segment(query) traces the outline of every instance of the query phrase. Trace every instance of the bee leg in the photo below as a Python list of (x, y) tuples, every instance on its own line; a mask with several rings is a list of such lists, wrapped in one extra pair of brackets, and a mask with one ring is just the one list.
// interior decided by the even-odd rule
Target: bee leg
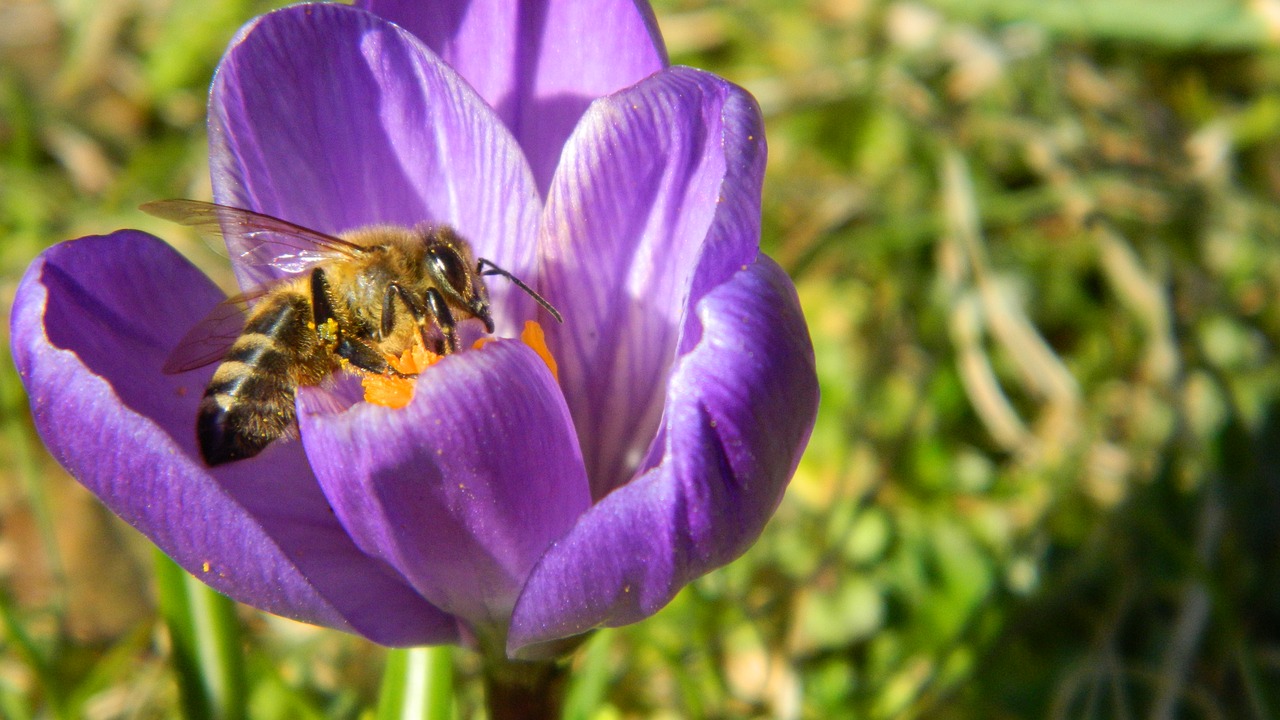
[(314, 327), (322, 343), (332, 349), (339, 340), (341, 333), (337, 320), (337, 316), (332, 304), (329, 285), (322, 268), (317, 267), (310, 273), (310, 285)]
[(342, 338), (333, 352), (348, 361), (352, 366), (368, 372), (405, 378), (415, 377), (413, 375), (402, 373), (394, 369), (380, 352), (360, 341)]
[[(458, 351), (458, 340), (456, 330), (456, 322), (448, 308), (442, 295), (436, 288), (430, 288), (425, 292), (428, 311), (434, 318), (443, 335), (443, 355)], [(420, 320), (420, 326), (424, 325)]]
[[(390, 282), (387, 287), (384, 298), (381, 326), (383, 337), (390, 335), (394, 328), (395, 319), (394, 300), (398, 297), (408, 310), (416, 322), (423, 347), (439, 355), (456, 352), (458, 348), (454, 319), (439, 291), (434, 288), (429, 289), (426, 294), (426, 307), (411, 293), (395, 282)], [(434, 319), (443, 336), (443, 341), (433, 339), (430, 334), (429, 320)]]
[(381, 353), (360, 340), (347, 337), (343, 331), (333, 307), (329, 292), (329, 285), (321, 268), (315, 268), (311, 274), (313, 321), (320, 339), (331, 351), (355, 367), (368, 372), (401, 377), (413, 377), (399, 372), (392, 367)]
[(410, 293), (403, 288), (399, 283), (393, 281), (388, 283), (384, 293), (380, 327), (381, 334), (384, 339), (390, 336), (394, 330), (396, 317), (395, 306), (396, 297), (400, 299), (414, 318), (420, 322), (425, 315), (425, 311), (415, 300)]
[(420, 340), (424, 349), (437, 355), (444, 354), (438, 342), (434, 341), (430, 338), (426, 324), (427, 312), (411, 293), (395, 282), (389, 282), (385, 291), (381, 321), (381, 332), (384, 339), (393, 332), (395, 325), (395, 303), (396, 297), (400, 299), (414, 319), (418, 330)]

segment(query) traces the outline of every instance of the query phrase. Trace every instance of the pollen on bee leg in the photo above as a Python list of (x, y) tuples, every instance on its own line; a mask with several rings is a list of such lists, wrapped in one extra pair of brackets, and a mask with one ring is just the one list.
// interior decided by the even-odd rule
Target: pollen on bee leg
[[(416, 383), (416, 379), (386, 375), (366, 373), (361, 378), (365, 401), (371, 403), (397, 409), (407, 406), (412, 399)], [(388, 363), (398, 372), (408, 375), (417, 375), (440, 360), (442, 356), (436, 355), (415, 344), (399, 356), (389, 354), (385, 356)]]
[(337, 342), (338, 332), (338, 324), (334, 318), (330, 318), (317, 327), (313, 322), (308, 322), (308, 327), (314, 329), (323, 343), (327, 345), (331, 345)]

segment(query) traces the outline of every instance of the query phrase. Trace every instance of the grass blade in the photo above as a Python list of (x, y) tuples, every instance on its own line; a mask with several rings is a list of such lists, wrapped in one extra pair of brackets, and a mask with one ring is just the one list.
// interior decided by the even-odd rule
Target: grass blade
[(381, 688), (376, 720), (450, 720), (453, 716), (453, 684), (452, 647), (439, 646), (389, 650)]
[(246, 708), (247, 693), (240, 625), (235, 613), (235, 603), (199, 582), (158, 550), (155, 563), (162, 612), (172, 641), (172, 661), (179, 686), (184, 717), (202, 720), (242, 720), (247, 717)]

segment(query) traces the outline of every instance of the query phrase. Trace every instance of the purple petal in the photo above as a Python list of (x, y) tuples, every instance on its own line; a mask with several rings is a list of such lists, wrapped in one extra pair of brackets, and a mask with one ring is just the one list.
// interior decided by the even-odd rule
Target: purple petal
[(383, 644), (405, 645), (456, 640), (454, 620), (425, 602), (382, 564), (359, 551), (334, 518), (296, 443), (282, 443), (255, 459), (209, 471), (198, 459), (194, 435), (196, 408), (211, 369), (168, 377), (159, 371), (172, 346), (223, 296), (209, 280), (161, 241), (138, 231), (121, 231), (111, 235), (85, 238), (55, 246), (31, 264), (17, 292), (11, 321), (13, 356), (31, 401), (34, 422), (48, 448), (64, 467), (108, 506), (201, 580), (235, 599), (287, 617), (358, 633)]
[(566, 147), (563, 162), (553, 182), (542, 227), (544, 291), (564, 314), (565, 324), (548, 327), (549, 343), (561, 366), (561, 380), (578, 431), (595, 499), (625, 483), (641, 465), (661, 418), (663, 391), (688, 311), (704, 293), (755, 259), (758, 248), (765, 146), (758, 107), (747, 92), (713, 75), (677, 66), (593, 105)]
[(521, 144), (531, 164), (539, 188), (546, 191), (565, 142), (591, 101), (629, 86), (667, 66), (666, 52), (651, 9), (639, 0), (537, 0), (515, 3), (504, 0), (455, 0), (451, 2), (421, 2), (414, 0), (362, 0), (357, 4), (415, 33), (471, 84), (499, 115)]
[[(635, 622), (659, 610), (689, 581), (736, 558), (754, 542), (779, 502), (813, 427), (819, 397), (812, 348), (795, 292), (785, 273), (766, 256), (760, 259), (711, 292), (697, 307), (702, 332), (692, 351), (675, 364), (666, 397), (661, 462), (645, 474), (611, 493), (587, 512), (570, 533), (552, 547), (534, 569), (515, 609), (508, 644), (509, 651), (583, 632), (599, 625), (614, 626)], [(521, 654), (537, 654), (531, 646)]]
[[(453, 71), (413, 35), (366, 12), (345, 5), (299, 5), (265, 15), (244, 28), (225, 55), (211, 91), (209, 124), (214, 195), (218, 202), (256, 210), (324, 232), (337, 233), (380, 222), (410, 226), (425, 222), (453, 225), (485, 257), (516, 274), (528, 277), (534, 267), (540, 198), (520, 148), (485, 102)], [(506, 334), (514, 334), (530, 304), (523, 298), (507, 300), (511, 287), (495, 283), (493, 303)], [(255, 284), (264, 278), (241, 277), (242, 285)]]
[(420, 376), (411, 405), (397, 410), (360, 402), (339, 415), (314, 406), (318, 393), (304, 393), (300, 413), (302, 438), (324, 490), (344, 525), (362, 548), (397, 568), (425, 598), (481, 628), (505, 627), (512, 606), (530, 568), (550, 543), (564, 534), (591, 502), (573, 428), (557, 384), (541, 359), (527, 347), (512, 340), (449, 356)]

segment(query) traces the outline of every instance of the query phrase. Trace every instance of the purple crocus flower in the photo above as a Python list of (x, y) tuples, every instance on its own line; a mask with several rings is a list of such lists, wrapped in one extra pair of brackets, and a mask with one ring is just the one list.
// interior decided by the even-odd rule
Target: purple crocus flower
[(528, 281), (564, 313), (564, 325), (549, 324), (532, 301), (500, 279), (490, 282), (498, 337), (515, 337), (526, 319), (542, 318), (560, 377), (520, 341), (502, 340), (449, 356), (420, 376), (413, 402), (399, 410), (358, 402), (344, 406), (323, 388), (298, 393), (300, 441), (278, 441), (257, 457), (209, 469), (199, 460), (192, 422), (211, 369), (166, 376), (160, 369), (177, 341), (224, 296), (207, 278), (160, 240), (131, 229), (59, 244), (36, 259), (19, 286), (12, 317), (13, 351), (42, 439), (75, 477), (190, 572), (232, 598), (277, 614), (354, 633), (393, 647), (471, 639), (514, 656), (537, 656), (545, 645), (599, 627), (631, 623), (658, 611), (687, 582), (745, 552), (776, 508), (812, 427), (818, 398), (812, 350), (793, 286), (778, 266), (758, 251), (765, 146), (758, 107), (745, 91), (709, 73), (668, 65), (651, 13), (630, 0), (418, 3), (369, 0), (359, 7), (302, 4), (263, 16), (240, 31), (220, 65), (210, 96), (209, 125), (215, 199), (334, 234), (377, 223), (452, 225), (483, 255)]

